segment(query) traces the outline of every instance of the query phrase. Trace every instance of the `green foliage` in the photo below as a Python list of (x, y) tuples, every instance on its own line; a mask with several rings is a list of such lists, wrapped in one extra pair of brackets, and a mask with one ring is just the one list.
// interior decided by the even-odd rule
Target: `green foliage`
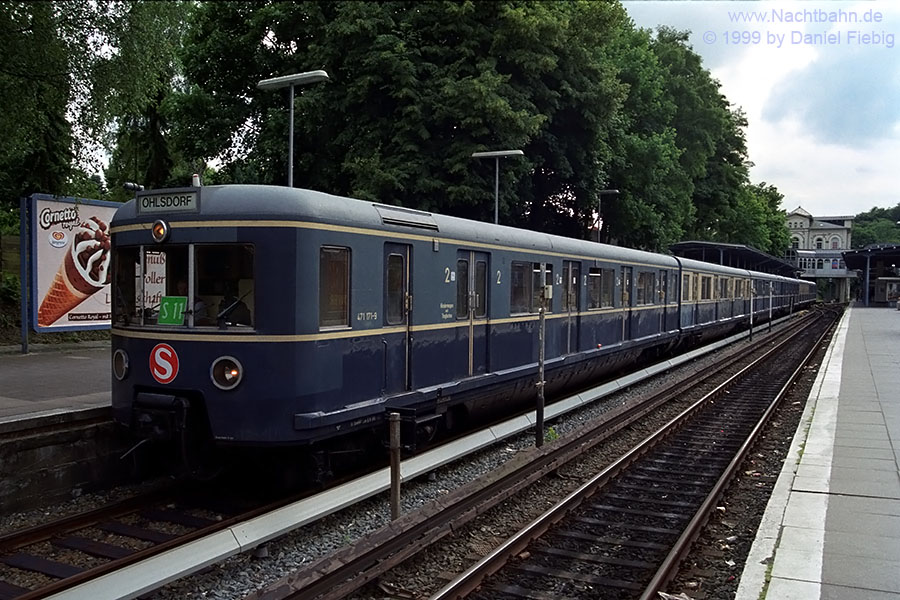
[(855, 217), (852, 232), (852, 247), (861, 248), (871, 244), (900, 244), (900, 204), (892, 208), (886, 209), (876, 207)]
[(552, 442), (556, 440), (560, 437), (555, 427), (551, 426), (545, 431), (544, 440), (546, 442)]
[(140, 2), (136, 0), (85, 2), (78, 0), (55, 0), (51, 2), (0, 2), (0, 94), (0, 173), (0, 212), (9, 212), (19, 198), (37, 192), (64, 195), (84, 188), (85, 178), (78, 168), (96, 162), (96, 148), (105, 141), (112, 121), (127, 114), (140, 114), (148, 103), (169, 87), (175, 70), (174, 52), (180, 45), (180, 30), (189, 2)]
[(295, 183), (299, 186), (486, 220), (492, 213), (494, 164), (470, 158), (475, 150), (522, 148), (526, 158), (502, 161), (500, 199), (502, 222), (582, 235), (589, 225), (594, 193), (604, 186), (597, 169), (609, 158), (604, 138), (624, 94), (611, 63), (602, 53), (602, 41), (626, 21), (621, 7), (600, 3), (501, 2), (338, 3), (228, 3), (199, 5), (183, 56), (188, 79), (195, 83), (175, 100), (179, 116), (175, 129), (188, 158), (195, 160), (224, 159), (223, 171), (267, 183), (285, 182), (286, 92), (259, 91), (253, 84), (265, 77), (326, 67), (332, 81), (298, 89), (296, 104)]
[[(662, 27), (656, 34), (635, 28), (620, 4), (580, 1), (277, 2), (141, 2), (129, 0), (95, 3), (58, 0), (42, 3), (0, 1), (0, 40), (7, 51), (0, 62), (0, 127), (12, 133), (0, 140), (0, 222), (8, 221), (20, 196), (36, 191), (123, 200), (132, 197), (121, 185), (131, 180), (150, 188), (185, 185), (193, 172), (202, 173), (205, 183), (285, 183), (287, 175), (288, 90), (260, 91), (257, 81), (279, 75), (326, 68), (331, 80), (295, 90), (295, 186), (490, 221), (493, 213), (494, 161), (471, 159), (472, 151), (522, 148), (526, 156), (501, 161), (500, 222), (575, 237), (588, 237), (602, 215), (605, 240), (661, 252), (684, 237), (752, 244), (775, 253), (785, 239), (776, 195), (748, 182), (744, 115), (729, 104), (682, 32)], [(83, 161), (90, 140), (100, 140), (111, 149), (105, 188)], [(600, 191), (613, 188), (622, 193), (604, 197), (600, 216)]]
[(19, 303), (20, 297), (20, 283), (18, 275), (10, 273), (0, 273), (0, 304), (5, 304), (14, 305)]
[(11, 204), (0, 204), (0, 235), (19, 235), (20, 229), (20, 225), (19, 206)]

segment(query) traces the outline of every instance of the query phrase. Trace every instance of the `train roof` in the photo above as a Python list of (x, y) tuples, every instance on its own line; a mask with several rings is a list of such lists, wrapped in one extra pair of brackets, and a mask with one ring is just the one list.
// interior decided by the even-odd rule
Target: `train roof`
[[(114, 227), (163, 218), (170, 221), (225, 220), (241, 220), (250, 225), (255, 221), (300, 221), (399, 233), (403, 235), (474, 242), (481, 245), (528, 249), (541, 253), (549, 252), (595, 258), (610, 260), (651, 264), (676, 269), (680, 262), (691, 269), (745, 276), (749, 271), (682, 258), (543, 233), (344, 197), (306, 189), (275, 186), (234, 184), (226, 185), (144, 191), (118, 209), (112, 221)], [(138, 204), (154, 197), (193, 193), (197, 193), (197, 209), (187, 212), (138, 212)]]

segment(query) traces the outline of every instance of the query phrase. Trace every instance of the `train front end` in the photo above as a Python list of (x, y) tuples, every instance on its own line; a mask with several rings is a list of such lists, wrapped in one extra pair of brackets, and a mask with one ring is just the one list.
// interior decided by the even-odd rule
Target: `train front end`
[(189, 455), (224, 445), (239, 444), (268, 445), (293, 439), (290, 418), (277, 418), (285, 398), (291, 396), (292, 376), (283, 368), (287, 352), (278, 335), (267, 336), (275, 343), (265, 343), (267, 328), (262, 312), (278, 310), (275, 304), (261, 304), (258, 297), (268, 294), (267, 286), (278, 286), (277, 277), (259, 278), (260, 255), (276, 248), (290, 256), (292, 243), (289, 235), (284, 239), (260, 226), (260, 221), (247, 216), (234, 190), (198, 187), (140, 193), (118, 210), (111, 227), (113, 264), (112, 401), (114, 420), (134, 433), (136, 442), (163, 441)]

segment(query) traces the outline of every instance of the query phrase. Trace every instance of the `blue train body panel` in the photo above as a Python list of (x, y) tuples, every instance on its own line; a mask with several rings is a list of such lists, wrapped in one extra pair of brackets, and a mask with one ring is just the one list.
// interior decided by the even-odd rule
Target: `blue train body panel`
[(682, 259), (294, 189), (263, 186), (218, 186), (145, 192), (119, 209), (112, 223), (114, 296), (113, 335), (114, 369), (112, 392), (115, 420), (136, 430), (159, 426), (158, 413), (167, 405), (188, 406), (220, 444), (279, 445), (323, 442), (379, 425), (386, 409), (405, 408), (437, 417), (478, 407), (506, 409), (533, 396), (537, 373), (540, 296), (549, 294), (545, 316), (546, 381), (549, 392), (587, 383), (646, 354), (662, 352), (688, 340), (730, 332), (749, 321), (751, 285), (758, 287), (753, 308), (755, 318), (768, 318), (770, 295), (774, 311), (797, 310), (816, 298), (809, 283)]

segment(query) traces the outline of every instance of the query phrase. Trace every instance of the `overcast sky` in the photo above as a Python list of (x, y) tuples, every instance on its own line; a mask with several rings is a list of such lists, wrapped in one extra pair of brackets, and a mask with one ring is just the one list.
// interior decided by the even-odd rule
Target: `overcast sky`
[(748, 120), (747, 136), (752, 182), (774, 184), (785, 197), (781, 207), (789, 211), (800, 205), (815, 216), (853, 215), (876, 207), (890, 208), (900, 203), (900, 1), (851, 2), (818, 0), (768, 2), (676, 0), (672, 1), (630, 1), (622, 2), (637, 26), (654, 29), (660, 24), (691, 31), (690, 42), (731, 103), (744, 109)]

